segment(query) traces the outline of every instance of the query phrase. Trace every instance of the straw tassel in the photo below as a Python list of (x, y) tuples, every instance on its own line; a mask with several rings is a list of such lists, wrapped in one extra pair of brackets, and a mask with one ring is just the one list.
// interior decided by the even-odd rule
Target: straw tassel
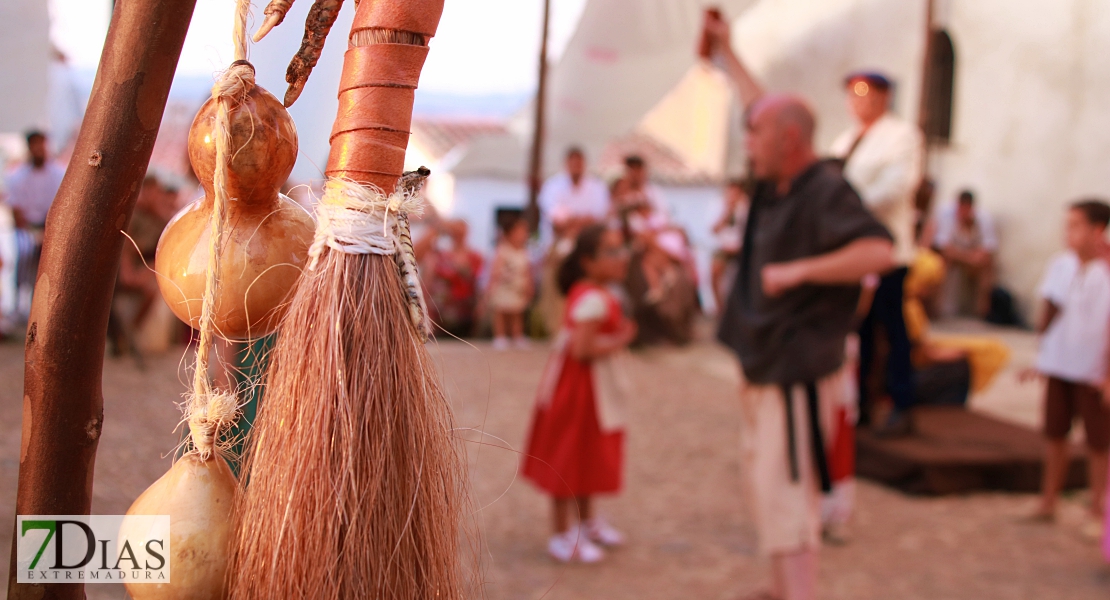
[[(442, 10), (442, 2), (363, 0), (357, 8), (340, 91), (340, 113), (333, 130), (327, 187), (319, 204), (316, 238), (310, 249), (310, 268), (303, 272), (272, 352), (265, 397), (248, 444), (244, 486), (237, 505), (236, 539), (231, 560), (229, 587), (233, 599), (312, 598), (316, 599), (369, 598), (388, 600), (460, 599), (468, 593), (471, 569), (463, 569), (467, 499), (464, 461), (452, 432), (452, 416), (434, 363), (425, 347), (426, 321), (406, 219), (420, 210), (419, 189), (427, 170), (401, 179), (413, 95), (419, 74), (410, 59), (422, 61)], [(405, 44), (420, 41), (415, 51)]]

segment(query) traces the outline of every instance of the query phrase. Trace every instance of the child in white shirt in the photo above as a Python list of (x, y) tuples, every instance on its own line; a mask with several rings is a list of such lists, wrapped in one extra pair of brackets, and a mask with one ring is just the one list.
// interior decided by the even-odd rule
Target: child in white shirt
[(1069, 461), (1067, 438), (1076, 417), (1082, 417), (1085, 429), (1091, 493), (1090, 511), (1093, 518), (1101, 520), (1106, 490), (1108, 450), (1110, 446), (1110, 411), (1103, 398), (1103, 390), (1106, 386), (1108, 360), (1107, 353), (1110, 342), (1110, 267), (1101, 255), (1105, 243), (1104, 234), (1110, 219), (1110, 205), (1096, 199), (1073, 203), (1067, 214), (1065, 234), (1068, 250), (1054, 258), (1047, 271), (1040, 290), (1044, 303), (1038, 330), (1042, 333), (1035, 370), (1048, 379), (1045, 404), (1044, 433), (1047, 439), (1041, 503), (1033, 519), (1050, 522), (1055, 518), (1057, 502)]

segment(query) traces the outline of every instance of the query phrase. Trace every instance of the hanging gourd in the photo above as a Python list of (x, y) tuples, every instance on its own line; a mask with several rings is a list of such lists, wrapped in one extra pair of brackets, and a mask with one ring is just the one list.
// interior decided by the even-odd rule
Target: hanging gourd
[(227, 597), (227, 574), (237, 482), (226, 461), (220, 438), (235, 421), (239, 404), (234, 390), (215, 390), (208, 378), (209, 357), (216, 337), (241, 338), (265, 334), (275, 327), (282, 312), (281, 308), (303, 265), (314, 226), (310, 214), (277, 192), (296, 159), (297, 141), (294, 125), (279, 101), (254, 83), (254, 69), (246, 60), (246, 22), (249, 0), (238, 0), (234, 31), (236, 60), (213, 87), (212, 97), (196, 116), (189, 138), (189, 156), (205, 191), (205, 197), (182, 210), (162, 234), (156, 258), (162, 294), (178, 316), (199, 330), (193, 383), (184, 403), (189, 434), (183, 453), (164, 476), (149, 487), (130, 507), (128, 515), (170, 515), (169, 583), (127, 583), (126, 588), (134, 600), (221, 600)]
[(206, 195), (181, 210), (169, 223), (159, 241), (155, 262), (161, 292), (176, 316), (198, 329), (208, 263), (212, 245), (210, 224), (216, 199), (216, 181), (219, 98), (227, 99), (228, 109), (226, 134), (231, 151), (229, 169), (223, 186), (229, 199), (224, 218), (227, 223), (219, 263), (219, 289), (213, 300), (213, 324), (219, 337), (234, 340), (260, 337), (272, 332), (283, 314), (288, 295), (301, 272), (314, 229), (312, 216), (294, 201), (279, 192), (297, 160), (298, 136), (292, 119), (279, 99), (254, 83), (254, 68), (244, 60), (235, 62), (225, 78), (233, 84), (221, 97), (213, 96), (200, 109), (189, 132), (188, 147), (189, 159)]
[[(170, 582), (164, 584), (124, 583), (133, 600), (221, 600), (226, 597), (226, 575), (232, 510), (237, 489), (237, 482), (228, 465), (214, 450), (214, 432), (233, 421), (236, 411), (234, 395), (219, 396), (219, 408), (210, 402), (208, 408), (212, 418), (196, 418), (189, 421), (194, 449), (176, 460), (171, 469), (141, 494), (128, 510), (126, 515), (166, 515), (170, 517), (169, 563), (171, 567)], [(140, 536), (122, 535), (121, 539), (129, 537), (133, 539)]]
[[(422, 210), (420, 191), (427, 169), (402, 175), (416, 85), (443, 7), (443, 0), (362, 0), (357, 3), (340, 83), (339, 112), (332, 134), (325, 192), (317, 207), (317, 226), (309, 263), (297, 285), (271, 354), (266, 392), (247, 444), (243, 479), (250, 479), (239, 495), (229, 594), (235, 600), (282, 598), (412, 600), (459, 600), (467, 591), (468, 569), (460, 568), (466, 498), (464, 465), (439, 375), (425, 345), (429, 331), (409, 235), (408, 217)], [(330, 21), (309, 19), (303, 46), (287, 77), (294, 100), (306, 74), (294, 68), (303, 53), (312, 65)], [(338, 0), (317, 0), (316, 6), (339, 7)], [(279, 21), (284, 13), (274, 12), (267, 21)]]

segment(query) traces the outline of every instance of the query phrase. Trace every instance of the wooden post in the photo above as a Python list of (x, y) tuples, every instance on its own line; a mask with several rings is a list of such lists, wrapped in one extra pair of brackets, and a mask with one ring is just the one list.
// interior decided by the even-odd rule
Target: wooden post
[(528, 179), (529, 189), (529, 197), (526, 212), (526, 217), (533, 232), (537, 231), (540, 217), (538, 198), (543, 181), (543, 152), (545, 140), (546, 100), (546, 87), (548, 62), (547, 55), (550, 9), (550, 0), (544, 0), (543, 20), (538, 72), (538, 85), (535, 103), (534, 126)]
[[(116, 3), (88, 107), (70, 163), (48, 218), (26, 341), (22, 433), (16, 515), (78, 515), (90, 513), (95, 454), (103, 423), (102, 371), (107, 323), (124, 236), (153, 148), (196, 0), (130, 0)], [(13, 537), (7, 599), (84, 599), (82, 583), (17, 584), (16, 562), (18, 529)]]

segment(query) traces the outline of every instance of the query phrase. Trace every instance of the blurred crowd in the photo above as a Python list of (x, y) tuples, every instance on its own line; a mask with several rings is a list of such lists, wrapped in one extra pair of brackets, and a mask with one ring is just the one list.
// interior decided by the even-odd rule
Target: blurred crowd
[[(523, 210), (498, 214), (498, 244), (490, 257), (473, 248), (468, 240), (469, 226), (464, 220), (439, 217), (433, 210), (417, 227), (417, 250), (434, 319), (444, 333), (456, 337), (493, 336), (497, 350), (528, 346), (528, 339), (553, 335), (560, 326), (562, 300), (552, 277), (580, 230), (591, 223), (611, 223), (618, 227), (633, 254), (628, 277), (618, 291), (625, 309), (640, 327), (635, 345), (684, 344), (692, 341), (698, 316), (706, 305), (722, 307), (735, 277), (753, 183), (748, 180), (731, 180), (723, 187), (721, 212), (712, 229), (715, 246), (707, 275), (713, 296), (710, 304), (698, 295), (700, 279), (688, 233), (674, 221), (661, 189), (650, 181), (650, 167), (641, 156), (626, 155), (621, 175), (607, 183), (592, 175), (584, 151), (573, 147), (566, 152), (563, 169), (544, 183), (539, 200), (539, 219), (532, 224)], [(940, 271), (939, 279), (914, 293), (928, 317), (973, 314), (998, 323), (1018, 323), (1020, 318), (1008, 294), (996, 285), (994, 257), (999, 243), (990, 216), (976, 205), (972, 191), (963, 191), (957, 200), (929, 213), (928, 202), (919, 202), (920, 214), (933, 214), (935, 218), (918, 220), (919, 245), (936, 253), (936, 260), (921, 259)], [(64, 167), (49, 155), (46, 134), (38, 130), (26, 133), (27, 157), (8, 172), (0, 185), (0, 334), (9, 334), (27, 319), (47, 213), (64, 175)], [(158, 304), (152, 262), (159, 234), (171, 217), (197, 194), (197, 183), (175, 173), (153, 169), (143, 181), (125, 245), (117, 287), (120, 298), (112, 317), (109, 337), (114, 353), (136, 353), (135, 337)], [(176, 331), (170, 342), (188, 335)]]
[[(660, 189), (649, 181), (649, 167), (639, 155), (625, 156), (623, 173), (608, 185), (589, 172), (586, 155), (578, 147), (566, 151), (563, 170), (545, 182), (539, 196), (539, 217), (534, 229), (523, 210), (498, 215), (498, 240), (492, 256), (486, 257), (469, 245), (467, 222), (429, 214), (418, 226), (416, 248), (433, 318), (442, 333), (456, 337), (492, 334), (497, 351), (529, 346), (528, 338), (547, 337), (557, 332), (563, 317), (563, 299), (555, 282), (555, 273), (572, 248), (578, 232), (595, 223), (608, 223), (618, 229), (632, 256), (628, 277), (615, 289), (626, 311), (639, 325), (636, 345), (689, 343), (694, 337), (695, 319), (701, 311), (694, 254), (687, 233), (673, 221)], [(722, 219), (718, 234), (735, 238), (731, 251), (735, 252), (742, 232), (743, 184), (730, 185), (730, 217)]]

